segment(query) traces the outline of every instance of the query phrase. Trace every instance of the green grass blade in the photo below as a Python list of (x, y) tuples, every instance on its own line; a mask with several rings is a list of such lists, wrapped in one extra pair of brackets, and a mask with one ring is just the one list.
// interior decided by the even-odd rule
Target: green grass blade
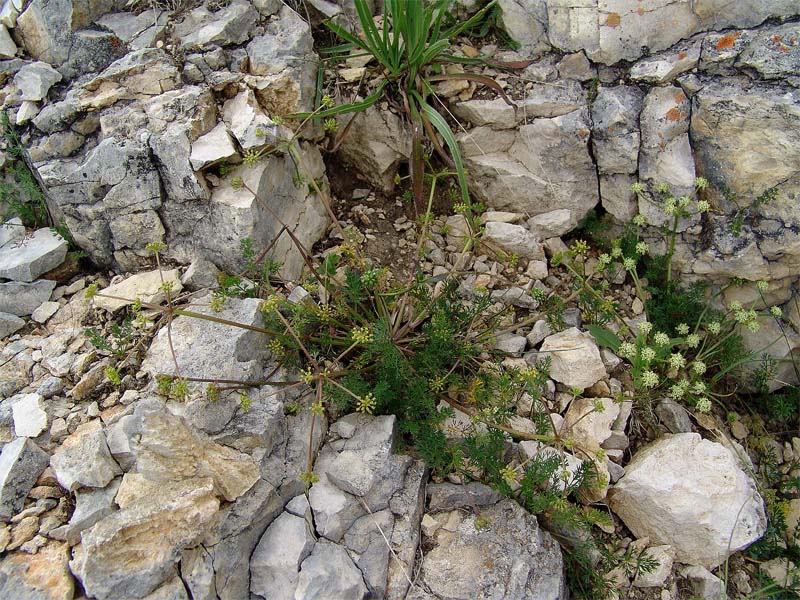
[(445, 119), (415, 91), (412, 92), (422, 111), (442, 136), (450, 150), (455, 168), (457, 177), (461, 191), (462, 200), (467, 206), (471, 206), (468, 190), (466, 175), (461, 154), (457, 141)]
[(478, 12), (469, 19), (446, 30), (442, 34), (442, 38), (452, 39), (454, 37), (460, 34), (464, 31), (473, 27), (482, 21), (486, 14), (497, 2), (497, 0), (492, 0)]
[(354, 113), (361, 112), (374, 105), (381, 97), (384, 89), (387, 84), (387, 80), (383, 80), (375, 91), (362, 101), (344, 104), (322, 111), (315, 113), (306, 112), (302, 113), (295, 113), (287, 116), (287, 118), (298, 119), (306, 119), (313, 114), (315, 118), (325, 118), (347, 113)]

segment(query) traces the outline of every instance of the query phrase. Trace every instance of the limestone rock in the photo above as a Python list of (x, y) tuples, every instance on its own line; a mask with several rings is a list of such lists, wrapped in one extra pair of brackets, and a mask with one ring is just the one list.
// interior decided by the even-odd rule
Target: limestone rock
[(512, 128), (533, 118), (549, 118), (566, 115), (584, 106), (585, 101), (581, 87), (577, 82), (568, 80), (554, 83), (544, 83), (534, 84), (530, 90), (526, 90), (525, 97), (511, 105), (502, 98), (495, 98), (490, 100), (473, 99), (458, 103), (453, 106), (454, 114), (476, 126), (490, 126), (495, 129), (505, 129)]
[(480, 507), (497, 503), (503, 496), (495, 490), (479, 482), (471, 482), (463, 485), (458, 485), (450, 483), (433, 484), (427, 485), (428, 509), (431, 512), (449, 511), (465, 507)]
[(505, 500), (481, 509), (481, 515), (490, 523), (484, 528), (475, 528), (475, 516), (458, 511), (451, 513), (446, 525), (437, 531), (433, 540), (435, 545), (422, 559), (421, 583), (439, 597), (463, 600), (501, 596), (508, 599), (554, 600), (565, 597), (565, 584), (562, 571), (563, 567), (559, 545), (548, 533), (539, 528), (536, 518), (528, 513), (513, 501)]
[(115, 296), (119, 298), (105, 298), (98, 296), (93, 299), (96, 305), (109, 311), (114, 312), (126, 306), (133, 304), (136, 299), (146, 303), (161, 304), (166, 300), (166, 294), (162, 287), (164, 283), (171, 285), (171, 294), (173, 298), (180, 293), (182, 286), (177, 269), (165, 271), (157, 270), (135, 274), (117, 283), (104, 288), (101, 293), (111, 296)]
[(541, 241), (525, 227), (508, 223), (490, 222), (485, 225), (484, 234), (482, 238), (482, 242), (493, 248), (498, 249), (511, 253), (528, 260), (543, 260), (545, 256)]
[(665, 52), (639, 60), (631, 68), (630, 73), (631, 79), (657, 85), (671, 82), (680, 75), (695, 68), (699, 64), (701, 44), (699, 39), (686, 43), (679, 44)]
[(215, 493), (232, 502), (252, 487), (259, 478), (258, 466), (250, 457), (214, 442), (206, 436), (190, 427), (185, 420), (171, 414), (159, 401), (140, 401), (134, 412), (135, 421), (132, 425), (129, 438), (132, 451), (136, 458), (136, 472), (151, 481), (165, 481), (204, 478), (213, 479)]
[(113, 34), (86, 30), (92, 20), (99, 16), (109, 8), (106, 3), (73, 3), (69, 0), (57, 0), (53, 1), (33, 0), (17, 18), (16, 34), (24, 41), (24, 47), (28, 54), (37, 60), (56, 66), (65, 77), (70, 78), (76, 75), (100, 70), (117, 56), (119, 51), (112, 43)]
[(121, 473), (119, 466), (111, 456), (99, 420), (94, 420), (81, 426), (65, 440), (52, 456), (50, 464), (60, 485), (71, 492), (81, 486), (103, 488), (116, 476)]
[[(691, 137), (701, 173), (718, 189), (727, 188), (741, 198), (755, 198), (769, 188), (777, 185), (778, 195), (775, 200), (759, 207), (756, 212), (760, 217), (774, 219), (782, 223), (796, 223), (800, 217), (796, 202), (791, 201), (800, 191), (800, 111), (796, 93), (783, 88), (754, 84), (745, 90), (734, 82), (715, 81), (708, 84), (694, 96), (691, 123)], [(753, 267), (743, 267), (739, 274), (748, 279), (752, 276)], [(738, 115), (741, 120), (734, 125), (733, 115)], [(735, 206), (724, 206), (727, 211), (734, 212)]]
[(68, 568), (69, 544), (51, 541), (39, 549), (35, 554), (19, 553), (8, 555), (0, 562), (0, 597), (24, 600), (72, 600), (74, 592), (74, 582)]
[(31, 283), (17, 282), (0, 283), (0, 311), (19, 316), (31, 315), (36, 309), (49, 299), (55, 286), (55, 282), (47, 280), (38, 280)]
[(598, 451), (603, 444), (612, 434), (612, 427), (620, 411), (620, 405), (609, 398), (576, 398), (570, 405), (566, 413), (561, 433), (567, 435), (573, 439), (576, 445), (584, 451), (590, 453)]
[(394, 180), (400, 163), (408, 160), (411, 154), (411, 140), (398, 116), (388, 111), (381, 111), (373, 106), (360, 113), (340, 119), (340, 131), (352, 120), (349, 132), (340, 147), (339, 152), (345, 161), (350, 164), (369, 182), (386, 192), (391, 192), (395, 185)]
[[(234, 273), (246, 267), (238, 246), (240, 239), (247, 237), (253, 240), (254, 248), (266, 248), (281, 231), (281, 222), (292, 228), (295, 236), (306, 248), (310, 248), (326, 231), (329, 219), (322, 203), (306, 186), (295, 186), (296, 165), (288, 154), (273, 154), (262, 158), (250, 168), (243, 165), (233, 169), (227, 179), (214, 189), (206, 218), (194, 224), (190, 240), (196, 244), (195, 252), (214, 257), (218, 266)], [(305, 264), (288, 235), (282, 234), (273, 247), (269, 257), (283, 264), (281, 274), (288, 279), (297, 278)], [(325, 169), (320, 152), (312, 145), (301, 144), (297, 149), (305, 176), (324, 181)], [(241, 177), (246, 187), (236, 188), (230, 182), (236, 177)], [(249, 189), (258, 194), (257, 199)]]
[[(171, 323), (173, 347), (183, 376), (249, 381), (263, 379), (264, 365), (268, 355), (261, 335), (255, 332), (195, 318), (179, 316)], [(214, 313), (209, 307), (199, 306), (194, 308), (197, 312), (257, 327), (262, 325), (259, 309), (260, 300), (254, 299), (229, 299), (220, 313)], [(142, 365), (142, 369), (153, 377), (160, 373), (175, 375), (175, 368), (165, 327), (156, 336)], [(205, 385), (188, 382), (190, 389), (200, 391)], [(207, 403), (202, 401), (203, 411), (208, 409)]]
[(4, 24), (0, 28), (0, 58), (5, 59), (11, 59), (15, 57), (17, 52), (17, 47), (10, 35)]
[(6, 244), (0, 248), (0, 278), (10, 279), (14, 281), (31, 282), (44, 273), (58, 266), (64, 261), (67, 251), (67, 242), (60, 236), (47, 227), (36, 231), (17, 244)]
[(224, 123), (220, 123), (219, 125), (206, 134), (202, 136), (192, 143), (191, 155), (189, 159), (193, 169), (198, 170), (239, 156), (232, 141)]
[(261, 148), (269, 144), (278, 144), (291, 138), (292, 133), (287, 128), (276, 123), (264, 113), (253, 91), (248, 87), (224, 103), (222, 110), (222, 115), (232, 134), (243, 150), (253, 150)]
[(249, 60), (249, 71), (254, 75), (271, 75), (279, 73), (289, 67), (296, 67), (313, 56), (313, 42), (310, 25), (294, 11), (286, 7), (281, 10), (279, 18), (270, 20), (265, 34), (254, 38), (247, 44), (247, 52)]
[(214, 483), (211, 479), (193, 479), (183, 481), (166, 483), (156, 487), (139, 501), (104, 518), (82, 534), (82, 543), (74, 549), (74, 558), (70, 564), (71, 570), (80, 579), (87, 594), (100, 600), (115, 600), (121, 597), (141, 597), (153, 591), (170, 577), (182, 550), (197, 544), (217, 512), (219, 503), (213, 492)]
[[(77, 244), (89, 254), (93, 261), (110, 266), (116, 261), (126, 269), (136, 270), (150, 264), (150, 253), (145, 249), (148, 242), (163, 241), (163, 227), (155, 210), (161, 206), (161, 192), (157, 170), (150, 157), (150, 151), (145, 142), (114, 137), (104, 139), (79, 160), (57, 160), (46, 163), (38, 169), (53, 201), (61, 212)], [(134, 215), (146, 211), (149, 218), (133, 220)], [(126, 218), (131, 218), (132, 226), (125, 227)], [(142, 225), (143, 229), (133, 231), (135, 223)], [(131, 253), (135, 256), (127, 260), (127, 253)], [(115, 240), (115, 233), (121, 237)]]
[(62, 79), (62, 75), (47, 63), (38, 61), (27, 65), (18, 71), (14, 78), (14, 85), (19, 88), (22, 94), (22, 100), (29, 101), (38, 102), (46, 98), (51, 87)]
[(503, 28), (511, 38), (520, 45), (520, 51), (529, 57), (533, 58), (547, 51), (549, 47), (547, 36), (547, 15), (545, 4), (540, 2), (530, 3), (523, 0), (500, 0), (501, 19)]
[(23, 240), (25, 236), (25, 228), (20, 217), (14, 217), (0, 226), (0, 247), (10, 244), (15, 244)]
[(11, 335), (20, 329), (25, 326), (25, 321), (17, 316), (6, 313), (0, 312), (0, 340)]
[(315, 542), (306, 519), (287, 513), (282, 514), (267, 528), (250, 560), (251, 579), (250, 584), (250, 591), (260, 597), (272, 600), (293, 600), (299, 577), (300, 566), (313, 550)]
[[(641, 126), (641, 145), (639, 170), (640, 179), (647, 182), (653, 187), (661, 183), (669, 184), (673, 196), (690, 195), (694, 190), (695, 168), (688, 136), (690, 108), (689, 100), (680, 88), (676, 86), (652, 88), (645, 98), (640, 118)], [(640, 201), (639, 210), (647, 219), (650, 224), (658, 226), (667, 223), (668, 217), (659, 205), (652, 201)], [(681, 225), (678, 230), (684, 230), (688, 225)]]
[(49, 460), (49, 455), (28, 438), (18, 438), (4, 446), (0, 455), (0, 520), (7, 520), (23, 508), (25, 498), (32, 488), (41, 473), (47, 467)]
[(346, 598), (354, 600), (361, 600), (367, 596), (367, 589), (361, 573), (343, 547), (323, 540), (318, 542), (309, 556), (303, 561), (300, 572), (295, 597), (310, 600), (321, 600), (329, 598)]
[(695, 432), (665, 436), (637, 452), (626, 468), (626, 473), (609, 493), (609, 505), (637, 537), (649, 537), (653, 543), (672, 545), (679, 562), (712, 568), (724, 562), (730, 554), (746, 547), (762, 536), (766, 528), (766, 516), (763, 502), (752, 479), (740, 468), (738, 459), (732, 452), (720, 444), (704, 440)]
[(639, 88), (631, 86), (618, 86), (614, 87), (601, 87), (592, 106), (593, 134), (593, 147), (599, 170), (602, 174), (635, 173), (637, 169), (640, 142), (639, 119), (644, 97)]
[(114, 501), (120, 487), (121, 479), (117, 478), (104, 488), (95, 488), (81, 489), (76, 492), (75, 510), (68, 524), (67, 541), (72, 545), (79, 543), (81, 532), (90, 527), (106, 516), (114, 512), (117, 508)]
[(47, 427), (47, 415), (43, 407), (43, 397), (36, 393), (22, 395), (14, 404), (12, 408), (15, 434), (19, 437), (25, 437), (34, 438), (39, 436)]
[(577, 224), (599, 200), (597, 189), (597, 172), (587, 148), (591, 127), (587, 110), (583, 108), (552, 118), (540, 118), (519, 127), (511, 145), (498, 152), (467, 153), (465, 164), (474, 181), (473, 189), (477, 196), (497, 210), (507, 210), (533, 216), (559, 209), (570, 209), (573, 226)]
[(663, 586), (665, 581), (671, 573), (673, 563), (675, 558), (675, 554), (670, 545), (649, 546), (642, 555), (657, 561), (657, 566), (651, 572), (647, 573), (642, 572), (638, 573), (633, 583), (634, 587), (644, 588), (651, 587), (659, 588)]
[(127, 13), (128, 12), (111, 13), (104, 15), (95, 22), (110, 30), (120, 39), (128, 44), (130, 48), (136, 50), (155, 45), (156, 39), (162, 36), (167, 21), (168, 13), (165, 11), (152, 9), (139, 14)]
[(184, 20), (176, 25), (173, 34), (181, 40), (181, 44), (184, 48), (195, 47), (202, 47), (211, 43), (223, 46), (242, 43), (249, 39), (258, 20), (258, 14), (251, 4), (243, 0), (233, 0), (230, 4), (213, 13), (204, 6), (195, 9), (188, 13)]
[(589, 387), (607, 375), (599, 350), (592, 336), (573, 327), (547, 337), (540, 348), (540, 353), (544, 356), (550, 356), (552, 360), (550, 374), (551, 378), (569, 387), (577, 387), (583, 389)]

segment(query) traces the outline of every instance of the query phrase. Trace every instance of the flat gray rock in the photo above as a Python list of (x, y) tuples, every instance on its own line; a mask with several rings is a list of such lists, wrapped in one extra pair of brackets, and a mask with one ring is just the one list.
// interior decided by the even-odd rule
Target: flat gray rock
[(0, 519), (7, 520), (22, 509), (25, 498), (41, 473), (47, 466), (49, 462), (49, 455), (28, 438), (18, 438), (4, 446), (0, 458)]
[(474, 514), (456, 511), (449, 514), (446, 527), (438, 530), (431, 541), (435, 546), (423, 557), (420, 581), (420, 586), (433, 592), (437, 598), (447, 598), (453, 600), (472, 600), (478, 598), (503, 598), (509, 600), (556, 600), (566, 597), (562, 558), (559, 546), (550, 534), (540, 529), (535, 517), (511, 500), (504, 500), (494, 505), (481, 509), (481, 516), (488, 522), (485, 527), (476, 527)]
[(67, 242), (59, 235), (48, 228), (38, 230), (18, 243), (7, 244), (0, 249), (0, 278), (9, 279), (15, 281), (32, 282), (42, 274), (60, 265), (65, 259), (68, 247)]
[(24, 327), (25, 323), (20, 317), (6, 313), (0, 312), (0, 339), (4, 338), (11, 335), (23, 327)]
[(310, 556), (303, 561), (295, 594), (295, 598), (302, 598), (306, 600), (329, 600), (333, 598), (339, 598), (351, 600), (360, 600), (366, 597), (367, 589), (361, 573), (355, 565), (345, 549), (341, 546), (324, 541), (319, 541)]
[(49, 300), (56, 283), (55, 281), (45, 280), (39, 280), (29, 283), (14, 281), (0, 284), (0, 311), (18, 316), (29, 316), (40, 306)]
[(51, 66), (45, 62), (37, 61), (23, 67), (14, 77), (14, 83), (21, 91), (23, 100), (38, 102), (46, 98), (51, 87), (62, 79), (62, 75)]
[(105, 436), (100, 427), (99, 420), (95, 420), (80, 427), (64, 441), (62, 445), (57, 449), (50, 461), (53, 471), (60, 485), (71, 492), (80, 487), (90, 487), (103, 488), (116, 476), (121, 474), (121, 469), (111, 455), (107, 445)]

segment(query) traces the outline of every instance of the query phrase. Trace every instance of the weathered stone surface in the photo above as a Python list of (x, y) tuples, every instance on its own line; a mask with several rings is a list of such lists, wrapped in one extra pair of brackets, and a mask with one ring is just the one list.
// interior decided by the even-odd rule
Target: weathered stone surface
[(304, 61), (316, 58), (313, 52), (313, 41), (310, 25), (291, 9), (284, 7), (280, 12), (279, 18), (270, 20), (264, 35), (254, 37), (247, 45), (247, 52), (249, 60), (249, 72), (254, 75), (271, 75), (276, 74), (288, 68), (296, 68), (301, 66)]
[[(776, 199), (757, 208), (758, 216), (775, 219), (786, 224), (796, 224), (800, 218), (796, 199), (800, 191), (800, 102), (797, 92), (783, 88), (754, 84), (745, 89), (732, 82), (710, 82), (693, 97), (691, 135), (701, 174), (712, 182), (717, 189), (728, 188), (740, 198), (755, 199), (769, 187), (777, 187), (778, 195)], [(735, 207), (722, 204), (726, 211), (734, 211)], [(741, 276), (750, 279), (748, 270), (742, 270)]]
[(258, 13), (249, 2), (242, 0), (233, 0), (230, 4), (213, 13), (204, 6), (194, 9), (179, 23), (175, 26), (173, 34), (180, 39), (182, 47), (202, 47), (209, 44), (216, 44), (222, 46), (242, 43), (249, 39), (258, 21)]
[(434, 548), (426, 553), (422, 561), (421, 582), (437, 596), (460, 600), (500, 596), (511, 599), (555, 600), (566, 596), (561, 553), (558, 543), (546, 532), (540, 529), (536, 519), (513, 501), (504, 500), (494, 505), (482, 508), (480, 514), (490, 522), (486, 528), (475, 528), (475, 516), (456, 511), (448, 515), (447, 524), (437, 531), (432, 541)]
[(18, 17), (16, 32), (20, 39), (24, 41), (24, 48), (31, 57), (55, 66), (67, 77), (100, 70), (119, 54), (119, 49), (112, 44), (113, 34), (86, 30), (94, 18), (98, 17), (110, 8), (106, 2), (72, 4), (71, 0), (33, 0)]
[(14, 281), (31, 282), (44, 273), (60, 265), (65, 260), (67, 249), (67, 242), (60, 236), (48, 228), (38, 230), (18, 243), (7, 244), (0, 248), (0, 278), (10, 279)]
[(25, 321), (17, 316), (6, 313), (0, 312), (0, 340), (11, 335), (20, 329), (25, 326)]
[(142, 400), (134, 411), (135, 420), (129, 432), (131, 449), (136, 458), (136, 472), (151, 481), (166, 482), (185, 479), (209, 478), (213, 480), (215, 493), (232, 502), (251, 488), (259, 478), (258, 465), (248, 456), (214, 442), (202, 433), (195, 430), (183, 419), (172, 414), (157, 400)]
[(135, 503), (106, 517), (82, 534), (82, 543), (74, 549), (74, 558), (70, 564), (71, 570), (81, 581), (87, 594), (100, 600), (115, 600), (122, 597), (141, 597), (153, 591), (168, 579), (183, 549), (196, 545), (215, 516), (219, 503), (213, 492), (214, 483), (211, 479), (195, 479), (161, 484)]
[[(255, 332), (194, 318), (179, 316), (173, 320), (171, 327), (173, 345), (182, 376), (251, 381), (263, 378), (267, 352), (262, 336)], [(222, 311), (215, 313), (208, 307), (199, 306), (194, 308), (197, 312), (257, 327), (262, 325), (258, 299), (228, 299)], [(158, 373), (175, 374), (175, 367), (169, 345), (167, 330), (163, 327), (155, 338), (142, 365), (142, 369), (153, 377)], [(205, 385), (189, 382), (190, 390), (203, 390)], [(202, 401), (203, 410), (207, 410), (207, 403)]]
[(530, 90), (526, 90), (525, 97), (511, 105), (501, 98), (495, 98), (490, 100), (474, 99), (458, 103), (452, 107), (455, 115), (468, 121), (476, 126), (490, 126), (495, 129), (503, 129), (512, 128), (533, 118), (550, 118), (565, 115), (579, 109), (586, 103), (581, 85), (575, 81), (568, 80), (555, 83), (534, 84)]
[(0, 228), (0, 247), (10, 244), (15, 244), (23, 240), (25, 236), (25, 228), (20, 217), (14, 217), (3, 224)]
[(591, 335), (583, 332), (574, 327), (546, 337), (540, 349), (540, 354), (551, 357), (552, 362), (550, 374), (551, 378), (569, 387), (578, 387), (582, 389), (589, 387), (601, 379), (607, 376), (597, 345)]
[(237, 151), (232, 141), (224, 123), (220, 123), (219, 125), (193, 142), (189, 160), (192, 166), (196, 171), (212, 165), (238, 157)]
[(19, 438), (5, 445), (0, 456), (0, 520), (7, 520), (22, 509), (25, 498), (41, 473), (47, 466), (49, 462), (49, 455), (28, 438)]
[(295, 597), (311, 600), (322, 600), (328, 598), (346, 598), (356, 600), (360, 600), (366, 597), (367, 589), (361, 573), (355, 565), (345, 549), (341, 546), (322, 540), (316, 544), (311, 554), (303, 561), (299, 576)]
[(626, 468), (626, 475), (609, 491), (609, 504), (637, 537), (649, 537), (653, 543), (672, 545), (679, 562), (712, 568), (724, 562), (730, 554), (746, 547), (762, 536), (766, 528), (766, 517), (763, 502), (752, 479), (740, 468), (738, 458), (723, 445), (701, 439), (695, 432), (665, 436), (636, 453)]
[[(95, 262), (111, 266), (115, 261), (136, 271), (150, 257), (145, 248), (149, 242), (163, 241), (163, 227), (155, 213), (151, 214), (152, 224), (137, 237), (127, 228), (118, 223), (112, 228), (112, 222), (142, 211), (153, 211), (161, 206), (161, 193), (157, 171), (150, 158), (150, 151), (145, 143), (117, 138), (109, 138), (103, 140), (79, 161), (52, 161), (40, 167), (40, 173), (58, 211), (62, 215), (76, 242)], [(126, 260), (125, 251), (131, 251), (135, 256)], [(121, 238), (115, 240), (115, 231)]]
[(7, 30), (5, 24), (0, 27), (0, 58), (6, 59), (10, 59), (14, 58), (17, 52), (17, 47)]
[[(243, 165), (232, 170), (229, 176), (214, 191), (204, 217), (194, 223), (190, 240), (195, 244), (195, 253), (214, 257), (219, 267), (236, 272), (246, 267), (239, 248), (240, 240), (249, 236), (255, 248), (266, 248), (281, 231), (282, 223), (286, 224), (305, 248), (311, 248), (327, 229), (329, 218), (322, 203), (306, 186), (296, 186), (294, 180), (296, 167), (289, 154), (274, 154), (261, 158), (251, 169)], [(282, 274), (289, 279), (297, 278), (304, 265), (302, 258), (288, 235), (282, 234), (273, 247), (270, 257), (282, 263)], [(314, 146), (302, 144), (298, 149), (304, 176), (318, 180), (324, 178), (324, 166), (320, 153)], [(231, 182), (237, 177), (241, 177), (245, 187), (235, 188)]]
[(37, 102), (46, 98), (51, 87), (62, 79), (61, 74), (45, 62), (38, 61), (29, 64), (20, 69), (14, 77), (14, 85), (20, 89), (23, 100)]
[(631, 86), (619, 86), (615, 87), (601, 87), (591, 109), (593, 124), (593, 148), (599, 171), (603, 174), (626, 173), (633, 173), (637, 171), (640, 140), (639, 117), (642, 107), (644, 95), (639, 88)]
[(40, 435), (47, 427), (47, 415), (44, 409), (42, 396), (36, 393), (30, 393), (22, 396), (15, 402), (12, 408), (15, 435), (19, 437), (27, 437), (34, 438)]
[(87, 529), (117, 509), (114, 501), (120, 487), (121, 479), (117, 478), (104, 488), (92, 488), (77, 490), (76, 495), (75, 509), (68, 524), (67, 541), (72, 545), (79, 543), (81, 532)]
[(107, 14), (96, 20), (98, 24), (112, 31), (116, 36), (129, 45), (132, 49), (136, 50), (151, 46), (163, 35), (164, 28), (167, 22), (168, 13), (165, 11), (151, 9), (138, 14), (123, 12)]
[(701, 46), (700, 39), (694, 39), (690, 42), (679, 44), (665, 52), (639, 60), (631, 68), (630, 73), (631, 79), (652, 84), (662, 84), (670, 82), (680, 75), (695, 68), (699, 64)]
[(512, 144), (505, 151), (482, 154), (472, 154), (465, 158), (465, 163), (474, 180), (474, 190), (476, 195), (495, 209), (523, 213), (532, 216), (558, 209), (570, 209), (573, 223), (577, 224), (598, 201), (597, 172), (587, 148), (590, 135), (589, 111), (580, 109), (559, 117), (535, 119), (531, 123), (520, 126)]
[(103, 488), (116, 476), (121, 473), (119, 466), (111, 456), (99, 420), (94, 420), (80, 427), (64, 441), (51, 458), (50, 464), (59, 483), (64, 488), (71, 491), (83, 486), (90, 487)]
[(45, 302), (49, 300), (55, 285), (55, 281), (43, 280), (38, 280), (31, 283), (18, 282), (0, 283), (0, 312), (21, 316), (29, 315)]
[(496, 503), (502, 499), (502, 494), (479, 482), (472, 482), (464, 485), (458, 485), (450, 483), (432, 484), (427, 486), (428, 510), (432, 512), (438, 512), (454, 510), (459, 508), (468, 507), (476, 508)]
[(171, 291), (172, 297), (180, 293), (182, 286), (177, 269), (165, 271), (157, 270), (139, 273), (103, 289), (100, 293), (118, 298), (106, 298), (99, 296), (94, 298), (95, 305), (112, 312), (134, 303), (137, 299), (145, 303), (160, 304), (166, 300), (166, 293), (162, 288), (162, 284), (166, 283), (171, 284)]
[(633, 583), (634, 587), (645, 588), (650, 587), (661, 588), (671, 573), (673, 563), (675, 559), (675, 554), (670, 545), (649, 546), (642, 555), (656, 561), (657, 565), (650, 573), (639, 572), (635, 578)]
[(494, 250), (501, 250), (529, 260), (543, 260), (545, 256), (541, 241), (526, 228), (522, 226), (509, 223), (489, 222), (486, 223), (482, 241)]
[[(677, 196), (686, 195), (692, 193), (695, 177), (695, 171), (688, 134), (690, 106), (687, 97), (678, 86), (652, 88), (645, 99), (641, 115), (641, 146), (639, 170), (640, 179), (650, 183), (652, 188), (663, 182), (670, 186), (672, 195)], [(640, 201), (639, 211), (646, 216), (650, 224), (659, 225), (665, 223), (667, 218), (659, 206), (647, 201)]]
[(307, 520), (287, 513), (282, 514), (267, 528), (250, 560), (251, 579), (250, 584), (250, 591), (260, 597), (272, 600), (293, 600), (299, 577), (300, 566), (313, 550), (315, 542)]
[(268, 144), (276, 144), (289, 139), (292, 135), (289, 129), (277, 124), (264, 113), (251, 89), (247, 88), (225, 102), (222, 109), (222, 115), (231, 132), (243, 150), (251, 150), (258, 149)]
[(386, 192), (391, 192), (395, 187), (394, 179), (401, 162), (407, 161), (411, 154), (411, 139), (398, 116), (388, 111), (381, 111), (373, 106), (363, 112), (340, 119), (340, 131), (346, 126), (351, 118), (353, 121), (347, 136), (341, 145), (339, 151), (344, 160), (355, 168), (367, 181)]
[(520, 45), (520, 51), (526, 56), (533, 58), (545, 52), (549, 49), (547, 34), (547, 13), (545, 3), (541, 2), (532, 3), (521, 0), (500, 0), (500, 5), (502, 26), (511, 38)]
[(52, 541), (42, 547), (34, 554), (20, 552), (8, 555), (0, 562), (0, 597), (24, 600), (72, 600), (74, 592), (74, 581), (68, 569), (69, 554), (69, 544)]
[(585, 452), (590, 453), (598, 451), (602, 444), (612, 435), (612, 426), (620, 411), (620, 405), (609, 398), (576, 398), (570, 405), (565, 415), (565, 419), (561, 431), (562, 435), (567, 435), (574, 440), (575, 444)]

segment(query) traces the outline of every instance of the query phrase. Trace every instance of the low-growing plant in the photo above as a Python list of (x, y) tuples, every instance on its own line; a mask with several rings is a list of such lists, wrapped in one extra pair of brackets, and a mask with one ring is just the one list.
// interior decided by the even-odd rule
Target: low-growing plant
[[(417, 210), (423, 212), (424, 192), (425, 153), (423, 143), (426, 138), (444, 163), (455, 173), (460, 189), (460, 201), (471, 218), (471, 203), (463, 161), (455, 136), (442, 112), (445, 105), (437, 97), (433, 86), (436, 82), (462, 79), (489, 86), (509, 104), (514, 106), (497, 82), (485, 75), (466, 73), (443, 73), (443, 67), (450, 64), (486, 64), (488, 59), (460, 56), (450, 50), (451, 42), (456, 36), (488, 24), (496, 7), (496, 0), (492, 0), (470, 18), (460, 22), (453, 20), (450, 11), (451, 0), (434, 0), (429, 2), (400, 0), (386, 0), (380, 25), (377, 25), (366, 0), (354, 0), (363, 37), (351, 33), (331, 20), (324, 23), (345, 42), (327, 52), (333, 61), (356, 55), (373, 57), (380, 67), (378, 86), (364, 100), (326, 107), (315, 114), (318, 119), (328, 119), (342, 114), (362, 112), (384, 98), (389, 98), (405, 117), (412, 141), (412, 154), (410, 164), (411, 189)], [(494, 62), (494, 66), (511, 68), (525, 66), (528, 62), (515, 64)], [(437, 134), (441, 136), (450, 153), (446, 153), (439, 142)], [(340, 134), (340, 138), (347, 134), (352, 119)], [(307, 119), (309, 114), (305, 113), (295, 116)]]

